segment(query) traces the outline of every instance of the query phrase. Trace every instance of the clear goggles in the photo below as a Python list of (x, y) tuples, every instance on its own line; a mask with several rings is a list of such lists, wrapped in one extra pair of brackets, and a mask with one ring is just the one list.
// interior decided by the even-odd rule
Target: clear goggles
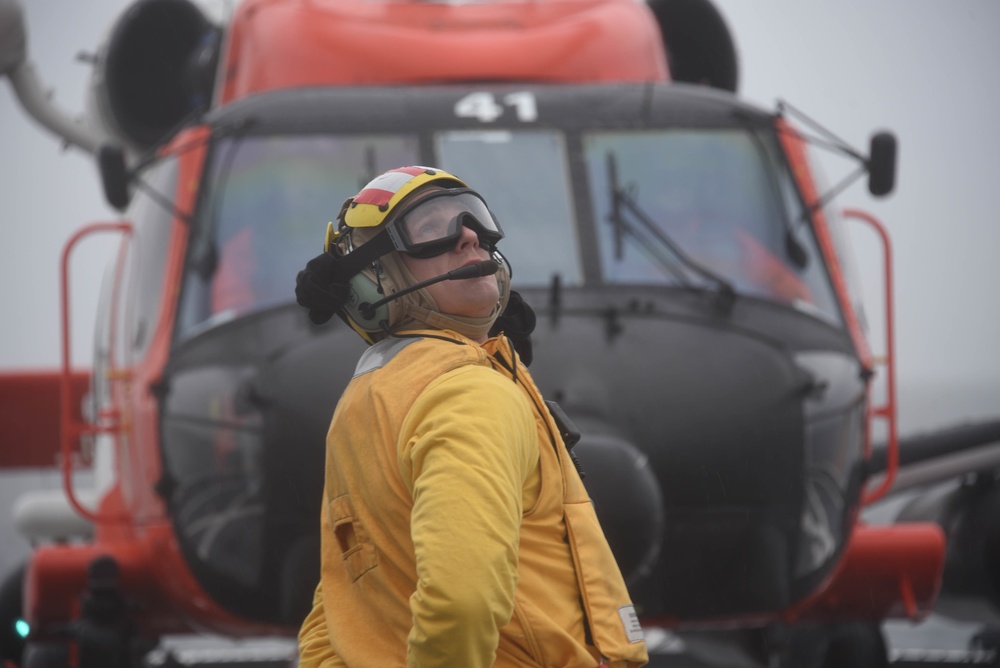
[(424, 259), (440, 255), (454, 248), (462, 234), (463, 227), (467, 227), (477, 234), (480, 245), (492, 253), (498, 241), (503, 238), (504, 234), (497, 220), (477, 192), (467, 189), (451, 189), (434, 192), (401, 209), (386, 225), (386, 230), (395, 249), (418, 259)]

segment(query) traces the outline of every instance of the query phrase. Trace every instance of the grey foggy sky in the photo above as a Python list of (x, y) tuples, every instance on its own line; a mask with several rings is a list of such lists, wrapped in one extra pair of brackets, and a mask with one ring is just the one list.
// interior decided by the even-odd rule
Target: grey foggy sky
[[(1000, 62), (1000, 3), (990, 0), (849, 0), (818, 2), (795, 0), (715, 0), (735, 36), (740, 59), (740, 92), (745, 98), (769, 109), (781, 97), (808, 114), (863, 151), (873, 130), (892, 129), (901, 140), (896, 192), (884, 200), (873, 200), (860, 181), (838, 198), (839, 206), (864, 208), (882, 219), (892, 234), (895, 256), (898, 374), (905, 419), (908, 387), (935, 385), (946, 396), (955, 388), (976, 388), (974, 405), (952, 409), (954, 416), (1000, 414), (1000, 270), (994, 256), (1000, 249), (1000, 233), (993, 176), (1000, 158), (1000, 134), (995, 121), (1000, 108), (1000, 86), (994, 70)], [(84, 222), (115, 217), (102, 201), (96, 171), (89, 158), (76, 150), (62, 151), (58, 141), (26, 118), (6, 82), (0, 85), (0, 223), (7, 234), (0, 246), (0, 369), (54, 367), (59, 363), (58, 306), (58, 262), (63, 242)], [(115, 17), (129, 3), (119, 0), (25, 0), (30, 59), (63, 108), (82, 113), (90, 67), (74, 60), (79, 51), (95, 51)], [(79, 365), (89, 364), (96, 296), (108, 243), (93, 242), (82, 249), (75, 263), (73, 360)], [(874, 237), (861, 233), (855, 237), (876, 349), (880, 349), (881, 323)], [(824, 159), (830, 183), (854, 167), (847, 159)], [(920, 411), (914, 398), (908, 406), (911, 417)]]

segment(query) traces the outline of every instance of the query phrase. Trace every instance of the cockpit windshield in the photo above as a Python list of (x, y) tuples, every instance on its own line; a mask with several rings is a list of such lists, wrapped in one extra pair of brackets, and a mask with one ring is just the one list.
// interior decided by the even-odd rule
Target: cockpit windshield
[(481, 193), (500, 221), (506, 235), (498, 247), (512, 261), (514, 286), (549, 285), (553, 275), (559, 275), (564, 285), (575, 286), (583, 282), (582, 260), (578, 240), (580, 235), (574, 198), (580, 195), (571, 188), (564, 137), (561, 133), (552, 131), (513, 132), (507, 131), (464, 131), (438, 133), (437, 150), (443, 167), (462, 177)]
[[(832, 289), (789, 177), (769, 139), (745, 129), (663, 129), (574, 133), (559, 129), (442, 130), (430, 133), (362, 135), (303, 134), (227, 137), (214, 143), (190, 251), (179, 321), (181, 339), (242, 314), (294, 301), (294, 278), (306, 261), (320, 251), (326, 222), (334, 220), (343, 202), (381, 171), (403, 165), (433, 163), (462, 177), (482, 194), (507, 233), (498, 249), (512, 260), (514, 287), (547, 286), (557, 274), (564, 287), (600, 284), (707, 287), (706, 276), (741, 293), (787, 303), (834, 321), (840, 320)], [(708, 272), (691, 272), (663, 240), (673, 243)], [(800, 247), (798, 261), (788, 250), (791, 244)]]
[[(603, 281), (616, 284), (706, 285), (706, 276), (716, 282), (719, 277), (737, 292), (784, 302), (838, 321), (840, 314), (814, 239), (802, 219), (790, 180), (765, 139), (742, 129), (674, 129), (585, 134), (583, 141), (595, 218)], [(687, 259), (708, 272), (693, 271)], [(798, 257), (788, 251), (790, 246), (798, 246)]]

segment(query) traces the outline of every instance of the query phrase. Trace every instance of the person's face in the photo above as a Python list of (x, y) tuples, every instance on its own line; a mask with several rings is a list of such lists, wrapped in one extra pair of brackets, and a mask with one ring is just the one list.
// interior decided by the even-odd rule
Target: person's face
[[(497, 280), (494, 274), (470, 279), (442, 281), (426, 288), (442, 313), (470, 317), (483, 317), (489, 315), (499, 300), (499, 289)], [(489, 259), (489, 253), (481, 247), (476, 232), (463, 226), (461, 236), (454, 247), (442, 254), (426, 259), (418, 259), (403, 253), (399, 254), (404, 264), (417, 281), (430, 279), (466, 265)], [(432, 215), (446, 217), (449, 221), (463, 210), (457, 206), (449, 206), (446, 198), (439, 200), (444, 204), (434, 208)]]

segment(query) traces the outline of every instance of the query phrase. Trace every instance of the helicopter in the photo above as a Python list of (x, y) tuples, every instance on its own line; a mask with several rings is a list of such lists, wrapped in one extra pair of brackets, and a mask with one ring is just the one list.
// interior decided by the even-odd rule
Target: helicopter
[[(475, 5), (245, 2), (222, 27), (185, 1), (142, 0), (115, 25), (94, 72), (98, 131), (44, 117), (60, 136), (95, 153), (108, 201), (125, 212), (123, 221), (86, 227), (69, 242), (65, 257), (85, 235), (114, 232), (126, 240), (107, 276), (90, 379), (70, 372), (10, 380), (10, 398), (28, 401), (32, 416), (58, 405), (61, 433), (34, 436), (30, 457), (51, 461), (57, 441), (66, 475), (81, 444), (93, 454), (95, 507), (67, 483), (68, 504), (94, 528), (91, 541), (38, 547), (23, 575), (31, 657), (77, 650), (82, 665), (150, 645), (161, 634), (207, 628), (234, 635), (290, 632), (302, 614), (314, 572), (323, 437), (334, 403), (364, 347), (348, 329), (312, 327), (291, 301), (290, 279), (317, 247), (317, 228), (371, 175), (401, 164), (439, 164), (476, 182), (508, 228), (515, 285), (539, 314), (532, 371), (545, 395), (556, 398), (583, 431), (577, 450), (599, 514), (645, 621), (673, 628), (710, 629), (926, 615), (938, 589), (944, 551), (943, 532), (930, 522), (881, 529), (858, 523), (858, 509), (890, 488), (868, 489), (871, 420), (893, 421), (894, 405), (872, 406), (867, 388), (875, 369), (843, 264), (836, 215), (811, 173), (805, 136), (793, 127), (791, 107), (766, 112), (738, 100), (731, 38), (709, 3), (573, 2)], [(861, 162), (873, 196), (892, 191), (895, 142), (880, 133)], [(31, 77), (16, 66), (6, 72), (31, 103)], [(119, 606), (111, 623), (79, 601)], [(94, 624), (112, 640), (91, 642)], [(86, 392), (87, 418), (74, 412)], [(399, 62), (404, 48), (422, 57)]]

